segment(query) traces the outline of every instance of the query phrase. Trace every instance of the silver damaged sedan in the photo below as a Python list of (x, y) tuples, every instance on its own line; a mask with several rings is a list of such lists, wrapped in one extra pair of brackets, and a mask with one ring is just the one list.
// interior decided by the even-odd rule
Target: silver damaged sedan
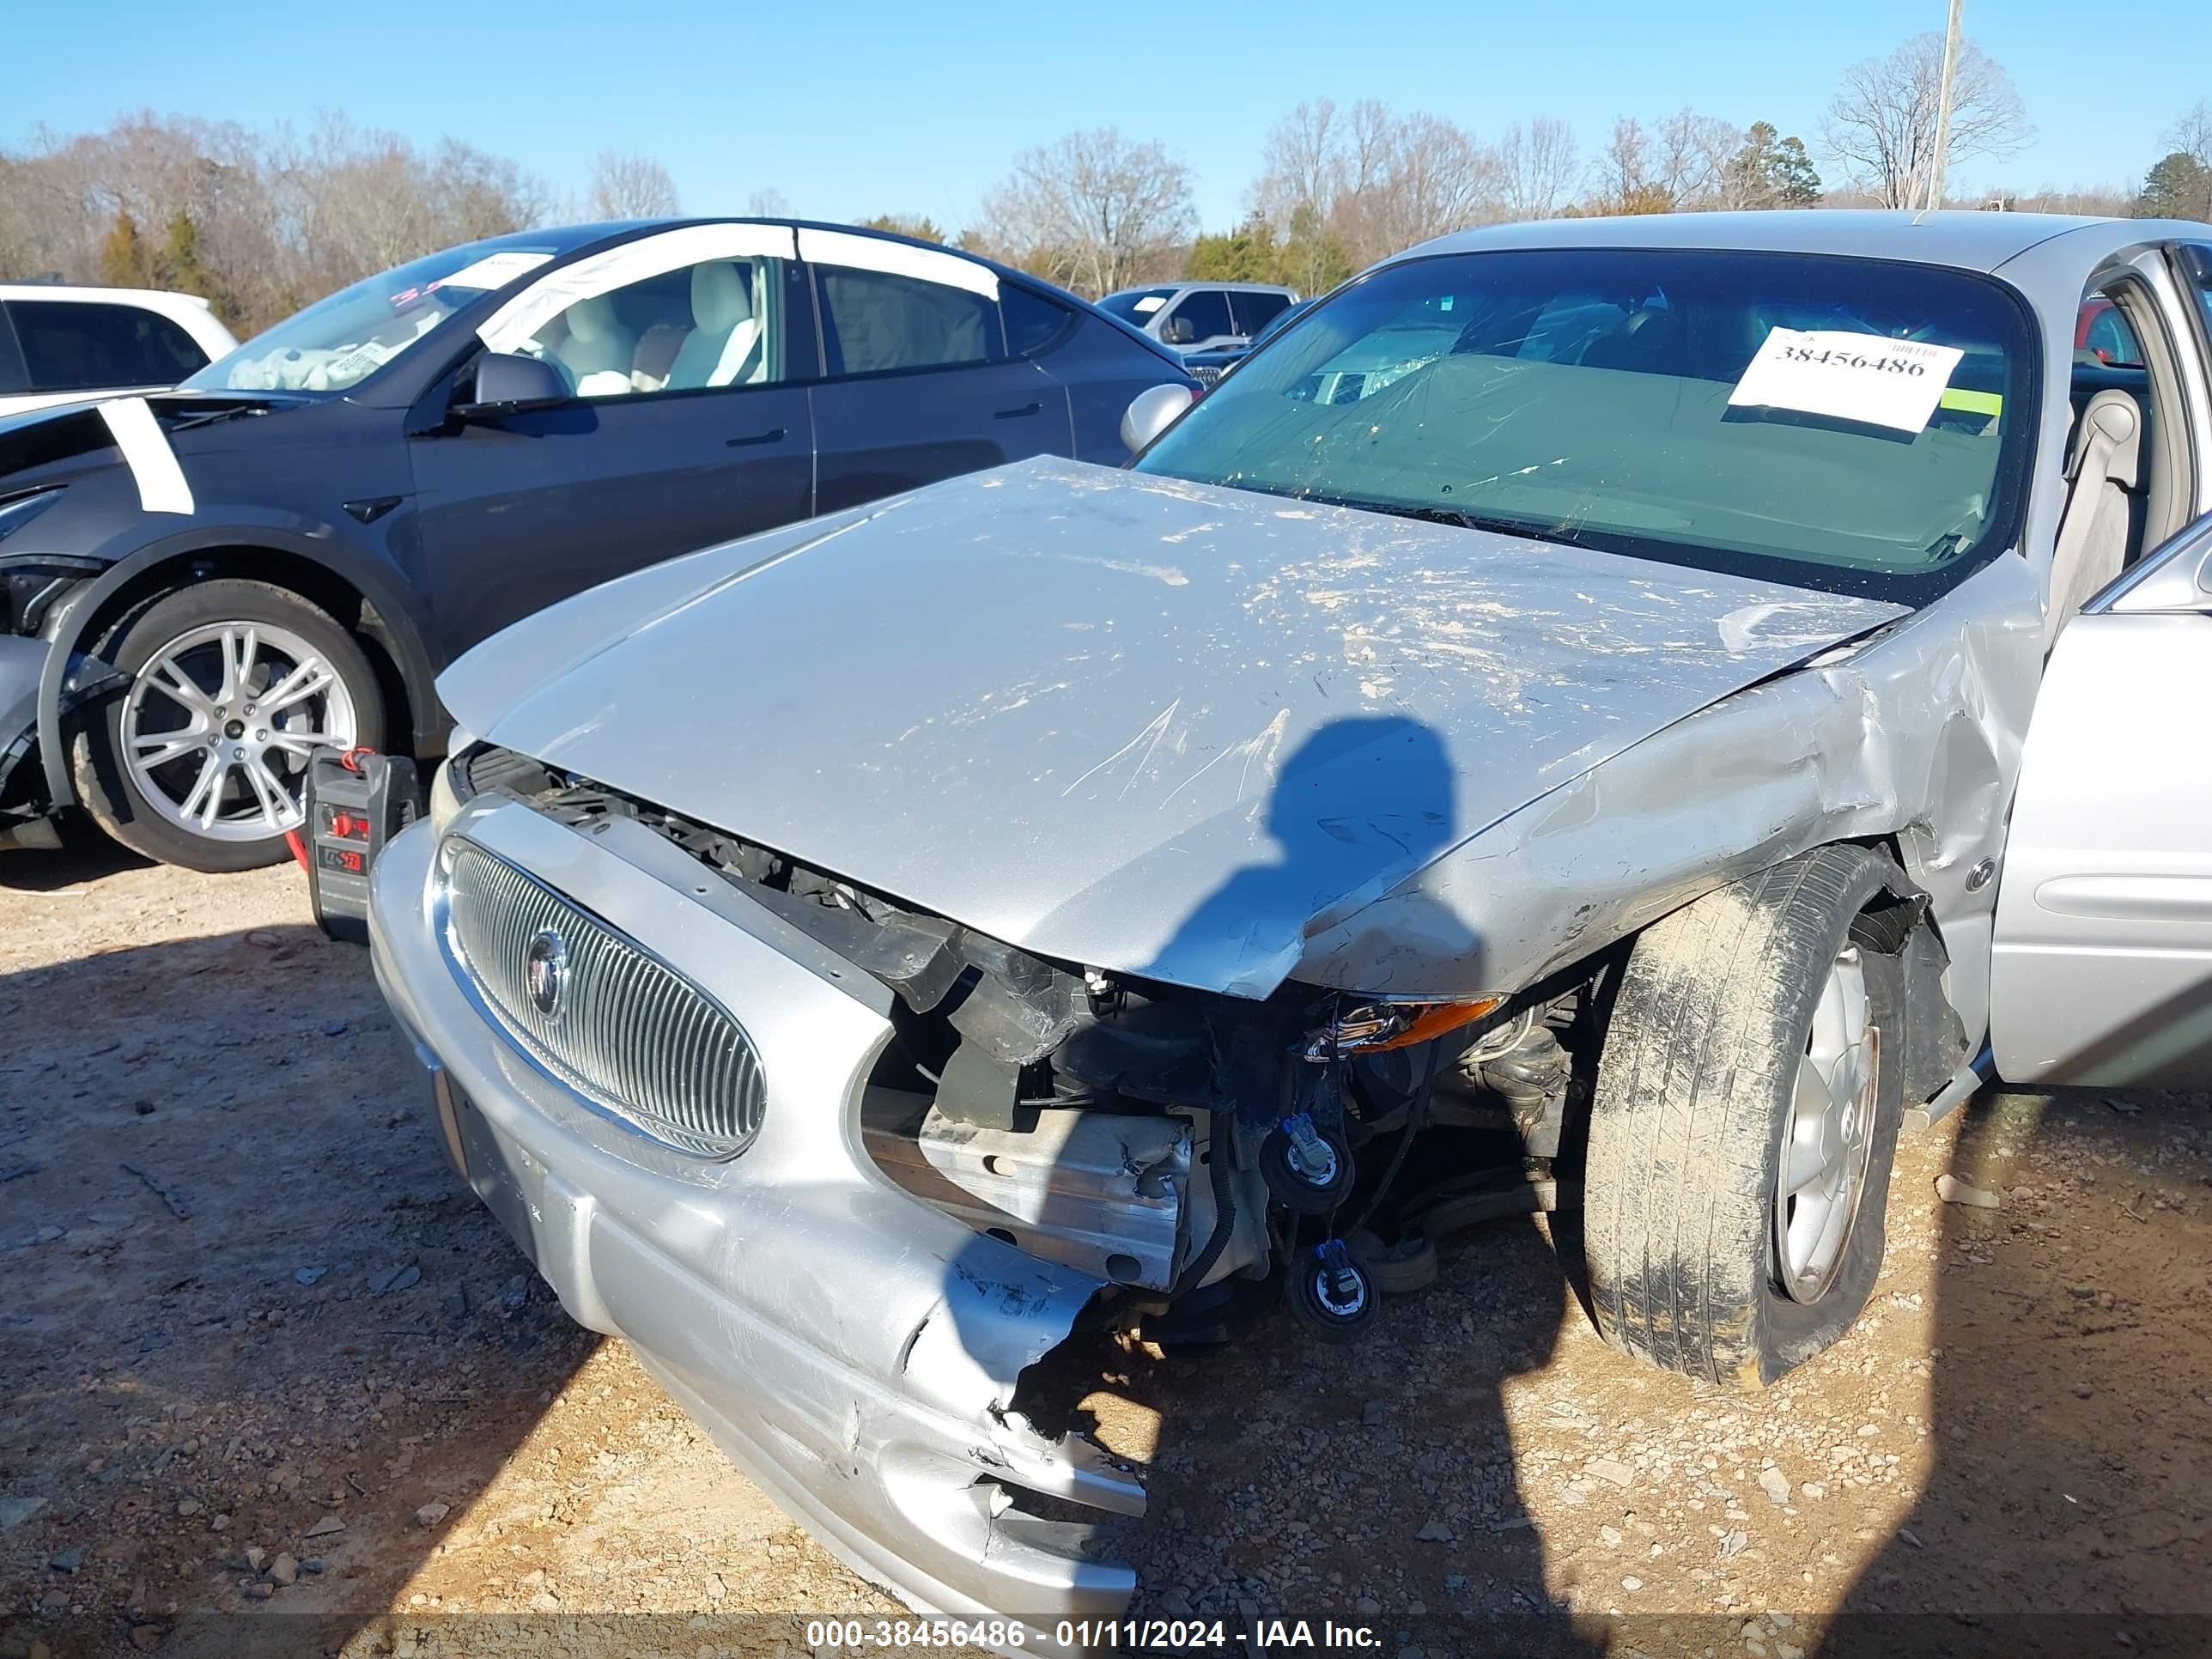
[(1365, 272), (1244, 362), (1196, 406), (1169, 391), (1132, 406), (1127, 471), (1038, 459), (669, 562), (534, 617), (453, 664), (440, 689), (461, 727), (429, 820), (398, 837), (374, 872), (375, 968), (425, 1064), (450, 1158), (585, 1326), (621, 1336), (751, 1476), (860, 1572), (931, 1613), (1020, 1617), (1048, 1647), (1058, 1620), (1118, 1613), (1134, 1586), (1081, 1517), (1141, 1514), (1141, 1480), (1084, 1440), (1041, 1433), (1024, 1371), (1078, 1330), (1135, 1329), (1160, 1341), (1353, 1340), (1433, 1273), (1436, 1239), (1485, 1214), (1577, 1206), (1592, 1312), (1610, 1342), (1665, 1368), (1756, 1386), (1817, 1355), (1850, 1328), (1880, 1269), (1893, 1147), (1985, 1080), (2205, 1083), (2212, 1056), (2212, 752), (2195, 729), (2212, 687), (2212, 226), (1819, 211), (1516, 226), (1435, 241)]

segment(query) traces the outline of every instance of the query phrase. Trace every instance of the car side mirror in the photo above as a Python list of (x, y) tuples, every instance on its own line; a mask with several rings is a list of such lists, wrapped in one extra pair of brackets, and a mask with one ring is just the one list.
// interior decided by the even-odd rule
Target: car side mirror
[(1196, 338), (1194, 325), (1187, 317), (1173, 317), (1164, 325), (1162, 338), (1169, 344), (1182, 345), (1192, 343)]
[(1133, 455), (1141, 453), (1196, 401), (1191, 389), (1182, 385), (1164, 384), (1149, 388), (1137, 396), (1128, 406), (1121, 424), (1121, 437)]
[(540, 359), (516, 353), (486, 352), (477, 360), (466, 398), (453, 411), (462, 419), (483, 418), (568, 401), (573, 394), (556, 366)]

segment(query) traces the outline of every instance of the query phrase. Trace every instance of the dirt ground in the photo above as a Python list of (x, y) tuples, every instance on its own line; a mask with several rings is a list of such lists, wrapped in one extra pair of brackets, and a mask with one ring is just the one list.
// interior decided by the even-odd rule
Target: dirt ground
[[(88, 839), (68, 854), (0, 854), (0, 1659), (82, 1653), (798, 1653), (810, 1615), (897, 1616), (896, 1603), (847, 1572), (728, 1466), (624, 1352), (575, 1329), (447, 1168), (362, 951), (320, 939), (290, 868), (215, 878), (143, 866)], [(1498, 1653), (2198, 1653), (2212, 1649), (2212, 1113), (2202, 1098), (2000, 1094), (1901, 1149), (1884, 1276), (1866, 1319), (1841, 1346), (1760, 1396), (1650, 1373), (1601, 1346), (1565, 1287), (1547, 1225), (1502, 1223), (1456, 1239), (1436, 1289), (1390, 1303), (1377, 1335), (1352, 1349), (1320, 1346), (1279, 1316), (1229, 1351), (1175, 1359), (1102, 1342), (1056, 1357), (1054, 1372), (1109, 1446), (1151, 1466), (1152, 1513), (1121, 1541), (1143, 1575), (1139, 1611), (1360, 1625), (1398, 1659)], [(1938, 1203), (1933, 1182), (1948, 1170), (1999, 1196), (1995, 1210)]]

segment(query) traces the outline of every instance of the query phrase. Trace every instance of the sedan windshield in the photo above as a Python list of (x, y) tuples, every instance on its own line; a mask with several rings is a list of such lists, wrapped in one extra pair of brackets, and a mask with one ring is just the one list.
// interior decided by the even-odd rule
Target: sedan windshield
[(456, 311), (553, 258), (562, 246), (556, 240), (511, 237), (464, 245), (414, 261), (343, 289), (275, 325), (182, 382), (185, 390), (341, 392), (405, 351)]
[(1925, 603), (2004, 545), (2014, 532), (2023, 483), (2034, 352), (2025, 308), (1998, 284), (1954, 270), (1853, 258), (1732, 252), (1589, 249), (1472, 252), (1416, 259), (1384, 268), (1316, 308), (1189, 411), (1135, 463), (1143, 471), (1458, 524), (1917, 605)]

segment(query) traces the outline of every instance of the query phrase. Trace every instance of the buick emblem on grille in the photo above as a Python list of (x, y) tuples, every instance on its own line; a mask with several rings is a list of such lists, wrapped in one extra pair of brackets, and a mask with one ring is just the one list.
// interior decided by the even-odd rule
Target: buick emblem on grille
[(532, 1004), (540, 1015), (551, 1019), (560, 1010), (564, 992), (568, 963), (567, 946), (556, 929), (544, 927), (532, 939), (526, 952), (525, 974), (526, 988)]

